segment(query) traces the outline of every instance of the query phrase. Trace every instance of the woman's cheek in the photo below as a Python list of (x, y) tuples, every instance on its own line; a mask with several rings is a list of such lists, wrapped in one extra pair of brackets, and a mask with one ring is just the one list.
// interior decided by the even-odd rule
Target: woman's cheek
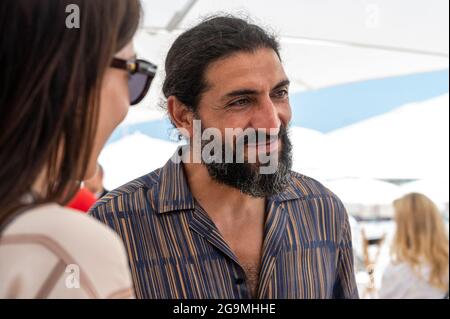
[(100, 106), (97, 129), (89, 163), (85, 179), (88, 179), (95, 174), (97, 165), (98, 158), (104, 146), (111, 135), (116, 128), (125, 118), (128, 112), (129, 107), (128, 86), (127, 81), (123, 81), (123, 75), (121, 72), (117, 73), (113, 71), (107, 71), (104, 80), (101, 93)]
[(129, 109), (129, 97), (127, 77), (125, 72), (115, 71), (116, 70), (110, 72), (104, 87), (101, 104), (101, 119), (108, 123), (102, 126), (105, 128), (109, 128), (107, 134), (111, 134), (114, 129), (125, 119)]
[(115, 124), (117, 126), (124, 120), (128, 113), (130, 105), (129, 100), (131, 99), (129, 98), (128, 79), (126, 73), (125, 76), (117, 77), (117, 83), (115, 93), (115, 98), (112, 102), (114, 106), (113, 108)]

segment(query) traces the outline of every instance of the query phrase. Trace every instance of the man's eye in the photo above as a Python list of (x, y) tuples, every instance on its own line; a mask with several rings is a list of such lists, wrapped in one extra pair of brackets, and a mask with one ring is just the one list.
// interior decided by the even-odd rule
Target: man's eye
[(229, 106), (244, 106), (250, 103), (250, 99), (246, 98), (243, 98), (236, 100), (230, 103)]
[(284, 98), (288, 97), (289, 93), (287, 90), (283, 89), (284, 90), (277, 91), (274, 95), (276, 96), (274, 97), (280, 98)]

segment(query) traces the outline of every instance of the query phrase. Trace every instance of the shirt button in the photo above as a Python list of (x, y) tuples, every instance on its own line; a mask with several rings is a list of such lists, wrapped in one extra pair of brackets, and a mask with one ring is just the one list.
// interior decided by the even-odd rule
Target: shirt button
[(243, 278), (237, 278), (235, 281), (235, 282), (237, 285), (241, 285), (245, 282)]

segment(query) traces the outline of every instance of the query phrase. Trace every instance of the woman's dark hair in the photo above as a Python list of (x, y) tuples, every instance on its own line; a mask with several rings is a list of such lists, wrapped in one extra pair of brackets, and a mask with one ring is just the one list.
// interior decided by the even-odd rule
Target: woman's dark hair
[[(12, 213), (23, 205), (20, 198), (31, 191), (31, 187), (42, 174), (47, 188), (35, 204), (51, 202), (65, 203), (73, 196), (86, 172), (93, 145), (93, 141), (97, 128), (100, 92), (103, 76), (110, 64), (114, 55), (130, 41), (138, 28), (141, 11), (139, 0), (15, 0), (11, 1), (0, 1), (0, 68), (0, 224)], [(68, 28), (66, 20), (70, 14), (66, 10), (70, 4), (78, 6), (80, 14), (80, 28)]]
[(240, 18), (228, 15), (216, 16), (208, 18), (198, 25), (186, 31), (175, 40), (168, 53), (165, 64), (166, 77), (163, 86), (163, 92), (166, 98), (173, 95), (188, 108), (195, 112), (202, 94), (209, 87), (204, 78), (205, 71), (210, 64), (238, 52), (253, 52), (258, 49), (265, 48), (273, 49), (280, 59), (279, 44), (275, 36), (270, 34), (258, 26)]

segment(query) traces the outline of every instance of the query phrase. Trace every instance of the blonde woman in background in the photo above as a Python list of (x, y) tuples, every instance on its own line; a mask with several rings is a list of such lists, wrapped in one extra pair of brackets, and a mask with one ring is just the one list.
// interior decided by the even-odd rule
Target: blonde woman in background
[(429, 198), (424, 195), (416, 193), (412, 193), (394, 201), (395, 217), (397, 228), (391, 250), (392, 261), (387, 267), (384, 273), (378, 297), (385, 299), (389, 298), (400, 299), (427, 299), (444, 298), (448, 292), (449, 282), (449, 243), (448, 234), (441, 216), (437, 207)]

